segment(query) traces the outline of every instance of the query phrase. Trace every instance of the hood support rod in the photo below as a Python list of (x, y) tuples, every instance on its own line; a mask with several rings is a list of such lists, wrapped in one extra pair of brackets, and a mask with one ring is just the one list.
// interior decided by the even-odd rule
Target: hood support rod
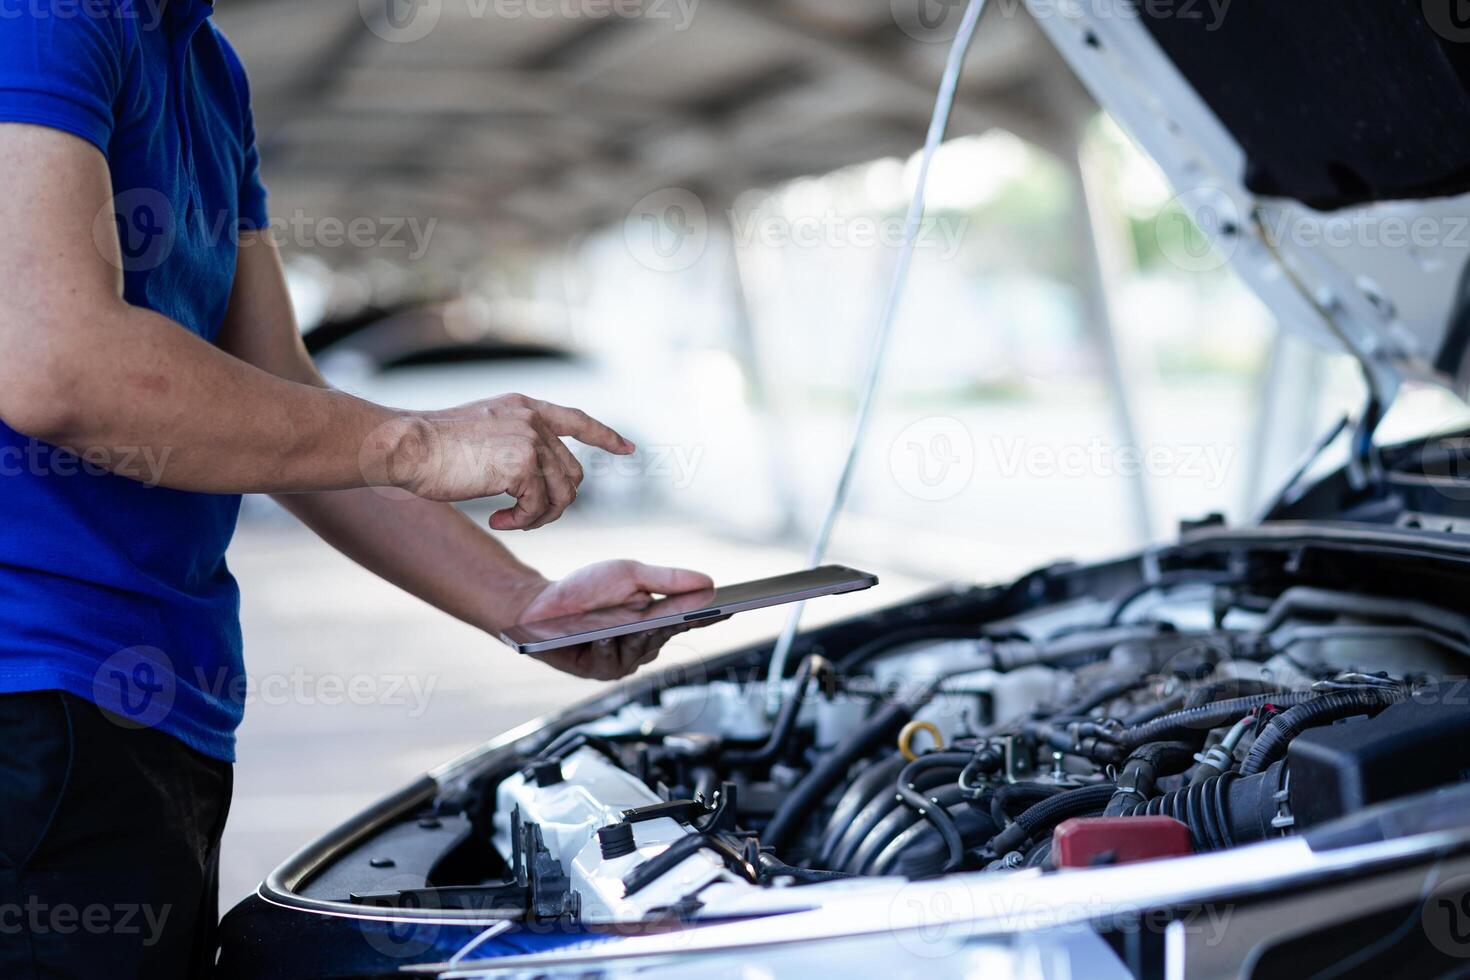
[[(809, 567), (816, 568), (823, 562), (834, 528), (848, 497), (859, 456), (869, 428), (886, 353), (897, 312), (902, 302), (925, 213), (927, 184), (932, 163), (948, 129), (965, 60), (987, 0), (970, 0), (951, 46), (927, 134), (906, 223), (905, 237), (897, 258), (889, 291), (879, 319), (847, 456), (810, 554)], [(782, 680), (806, 604), (795, 604), (774, 649), (767, 676), (767, 714), (774, 715), (780, 707)]]

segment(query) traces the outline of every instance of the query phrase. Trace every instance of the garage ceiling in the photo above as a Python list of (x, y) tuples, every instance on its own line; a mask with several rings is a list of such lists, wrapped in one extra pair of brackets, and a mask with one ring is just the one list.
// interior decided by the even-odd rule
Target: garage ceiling
[[(220, 0), (216, 18), (251, 69), (258, 131), (275, 215), (417, 217), (455, 225), (465, 248), (562, 242), (577, 233), (624, 219), (636, 201), (664, 187), (688, 187), (709, 201), (726, 202), (743, 190), (889, 155), (908, 155), (920, 145), (961, 3), (951, 0)], [(972, 51), (952, 135), (979, 133), (996, 124), (1041, 142), (1082, 96), (1072, 77), (1016, 1), (992, 3)], [(939, 18), (933, 31), (914, 18), (922, 3)], [(364, 258), (350, 249), (332, 254), (333, 264)]]

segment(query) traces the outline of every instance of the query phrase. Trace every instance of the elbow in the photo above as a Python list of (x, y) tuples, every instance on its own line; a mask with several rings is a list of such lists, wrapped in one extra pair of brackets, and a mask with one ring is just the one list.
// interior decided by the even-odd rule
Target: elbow
[(21, 434), (53, 445), (70, 446), (75, 443), (81, 420), (75, 404), (66, 395), (64, 391), (38, 386), (23, 386), (19, 389), (8, 387), (8, 392), (0, 402), (0, 418), (11, 428)]
[(78, 401), (79, 387), (70, 380), (70, 372), (59, 358), (39, 354), (29, 357), (7, 357), (0, 369), (0, 420), (20, 434), (54, 445), (73, 446), (81, 434), (85, 413)]

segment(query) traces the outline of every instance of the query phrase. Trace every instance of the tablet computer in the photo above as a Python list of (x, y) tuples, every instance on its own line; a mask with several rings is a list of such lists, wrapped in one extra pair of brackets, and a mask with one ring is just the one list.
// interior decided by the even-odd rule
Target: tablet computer
[(511, 627), (501, 632), (501, 639), (520, 654), (534, 654), (652, 630), (729, 617), (740, 612), (873, 588), (879, 583), (877, 576), (847, 567), (834, 565), (740, 584), (661, 598), (645, 605), (614, 607)]

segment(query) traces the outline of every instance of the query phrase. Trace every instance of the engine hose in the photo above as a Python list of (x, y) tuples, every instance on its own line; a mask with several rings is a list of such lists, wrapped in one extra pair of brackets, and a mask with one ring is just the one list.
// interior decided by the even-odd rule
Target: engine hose
[(1099, 783), (1061, 793), (1030, 807), (990, 841), (990, 848), (998, 856), (1020, 849), (1046, 835), (1060, 823), (1069, 818), (1097, 814), (1105, 808), (1116, 789), (1111, 783)]
[(871, 754), (886, 742), (891, 742), (919, 708), (928, 701), (944, 678), (927, 683), (911, 700), (893, 702), (882, 706), (865, 723), (836, 746), (804, 777), (787, 794), (761, 835), (764, 843), (778, 852), (788, 843), (793, 834), (801, 830), (816, 808), (845, 776), (855, 762)]
[(831, 858), (841, 842), (864, 811), (879, 795), (890, 796), (892, 786), (907, 761), (896, 755), (891, 758), (875, 763), (862, 772), (842, 795), (830, 818), (814, 863), (821, 867), (831, 867)]
[(1155, 796), (1156, 782), (1159, 777), (1176, 775), (1184, 772), (1194, 764), (1194, 746), (1188, 743), (1174, 741), (1149, 743), (1133, 751), (1118, 778), (1115, 790), (1104, 811), (1104, 816), (1120, 816), (1134, 806)]
[(1146, 685), (1149, 681), (1149, 674), (1132, 674), (1103, 683), (1085, 694), (1077, 701), (1056, 712), (1052, 717), (1057, 718), (1073, 717), (1080, 718), (1086, 717), (1097, 708)]
[[(918, 821), (888, 842), (864, 870), (867, 875), (879, 876), (900, 873), (908, 877), (921, 877), (941, 873), (948, 860), (948, 848), (932, 825), (924, 821)], [(947, 790), (937, 795), (943, 800), (951, 800), (946, 806), (960, 831), (962, 841), (967, 849), (993, 837), (999, 830), (984, 809), (976, 806), (961, 795), (954, 798)]]
[(1401, 691), (1373, 688), (1363, 688), (1328, 694), (1295, 706), (1274, 717), (1256, 739), (1240, 767), (1240, 775), (1249, 776), (1262, 772), (1275, 761), (1284, 756), (1291, 741), (1304, 730), (1358, 714), (1375, 714), (1405, 696)]
[(1178, 710), (1186, 706), (1186, 699), (1184, 693), (1176, 692), (1155, 703), (1140, 709), (1122, 719), (1126, 727), (1137, 726)]
[[(906, 760), (885, 787), (883, 792), (875, 796), (851, 822), (846, 831), (841, 835), (828, 860), (819, 865), (834, 869), (847, 869), (866, 840), (880, 827), (887, 826), (890, 833), (895, 832), (892, 818), (897, 810), (900, 827), (912, 821), (912, 814), (904, 806), (894, 789), (900, 774), (907, 765)], [(960, 767), (946, 766), (927, 769), (914, 776), (915, 789), (922, 793), (957, 781)]]
[(1253, 678), (1239, 678), (1216, 682), (1196, 688), (1186, 697), (1183, 707), (1189, 709), (1196, 708), (1218, 701), (1227, 696), (1234, 698), (1257, 695), (1281, 693), (1284, 689), (1279, 685), (1271, 682)]
[[(991, 817), (999, 828), (1013, 821), (1012, 811), (1021, 812), (1030, 807), (1063, 791), (1063, 787), (1054, 784), (1024, 781), (1013, 783), (1003, 784), (996, 788), (992, 796), (990, 807)], [(1021, 804), (1018, 810), (1015, 804)]]
[[(1293, 706), (1318, 697), (1312, 692), (1283, 692), (1222, 700), (1166, 714), (1152, 721), (1108, 734), (1106, 740), (1100, 739), (1082, 747), (1099, 762), (1121, 762), (1132, 749), (1151, 742), (1179, 740), (1201, 742), (1211, 729), (1229, 724), (1267, 704)], [(1107, 747), (1109, 742), (1115, 743), (1111, 749)]]
[[(872, 865), (885, 849), (897, 839), (918, 828), (926, 828), (938, 835), (938, 831), (930, 821), (917, 815), (909, 806), (900, 805), (897, 810), (889, 814), (861, 840), (849, 859), (840, 869), (853, 874), (871, 874)], [(952, 781), (946, 785), (926, 791), (920, 790), (930, 806), (947, 810), (970, 797)], [(949, 858), (948, 847), (940, 836), (946, 863)]]
[[(868, 869), (885, 848), (896, 839), (916, 827), (934, 828), (930, 822), (916, 815), (914, 810), (900, 802), (896, 809), (890, 812), (859, 841), (843, 864), (838, 866), (841, 870), (856, 874), (870, 873)], [(949, 808), (971, 796), (951, 779), (944, 785), (924, 789), (922, 782), (916, 786), (917, 791), (933, 806)]]
[(1200, 851), (1220, 850), (1239, 845), (1264, 840), (1278, 834), (1277, 821), (1283, 814), (1284, 764), (1278, 762), (1262, 773), (1247, 777), (1231, 772), (1162, 795), (1128, 809), (1122, 816), (1169, 816), (1188, 825), (1195, 850)]
[(849, 879), (851, 876), (839, 872), (809, 869), (789, 865), (768, 853), (762, 852), (759, 859), (759, 864), (763, 880), (768, 878), (789, 877), (800, 883), (807, 884)]
[(936, 752), (920, 758), (908, 764), (900, 774), (897, 783), (897, 795), (906, 803), (932, 824), (944, 840), (949, 853), (946, 871), (956, 868), (963, 862), (964, 848), (958, 828), (945, 808), (934, 803), (917, 789), (915, 784), (918, 777), (924, 771), (947, 765), (958, 765), (961, 769), (973, 757), (973, 753), (957, 752)]
[(729, 765), (746, 767), (761, 765), (775, 761), (790, 744), (790, 736), (805, 701), (805, 692), (813, 676), (828, 669), (828, 663), (820, 656), (812, 655), (803, 659), (797, 674), (792, 695), (784, 700), (779, 713), (764, 744), (754, 749), (732, 749), (721, 752), (721, 761)]

